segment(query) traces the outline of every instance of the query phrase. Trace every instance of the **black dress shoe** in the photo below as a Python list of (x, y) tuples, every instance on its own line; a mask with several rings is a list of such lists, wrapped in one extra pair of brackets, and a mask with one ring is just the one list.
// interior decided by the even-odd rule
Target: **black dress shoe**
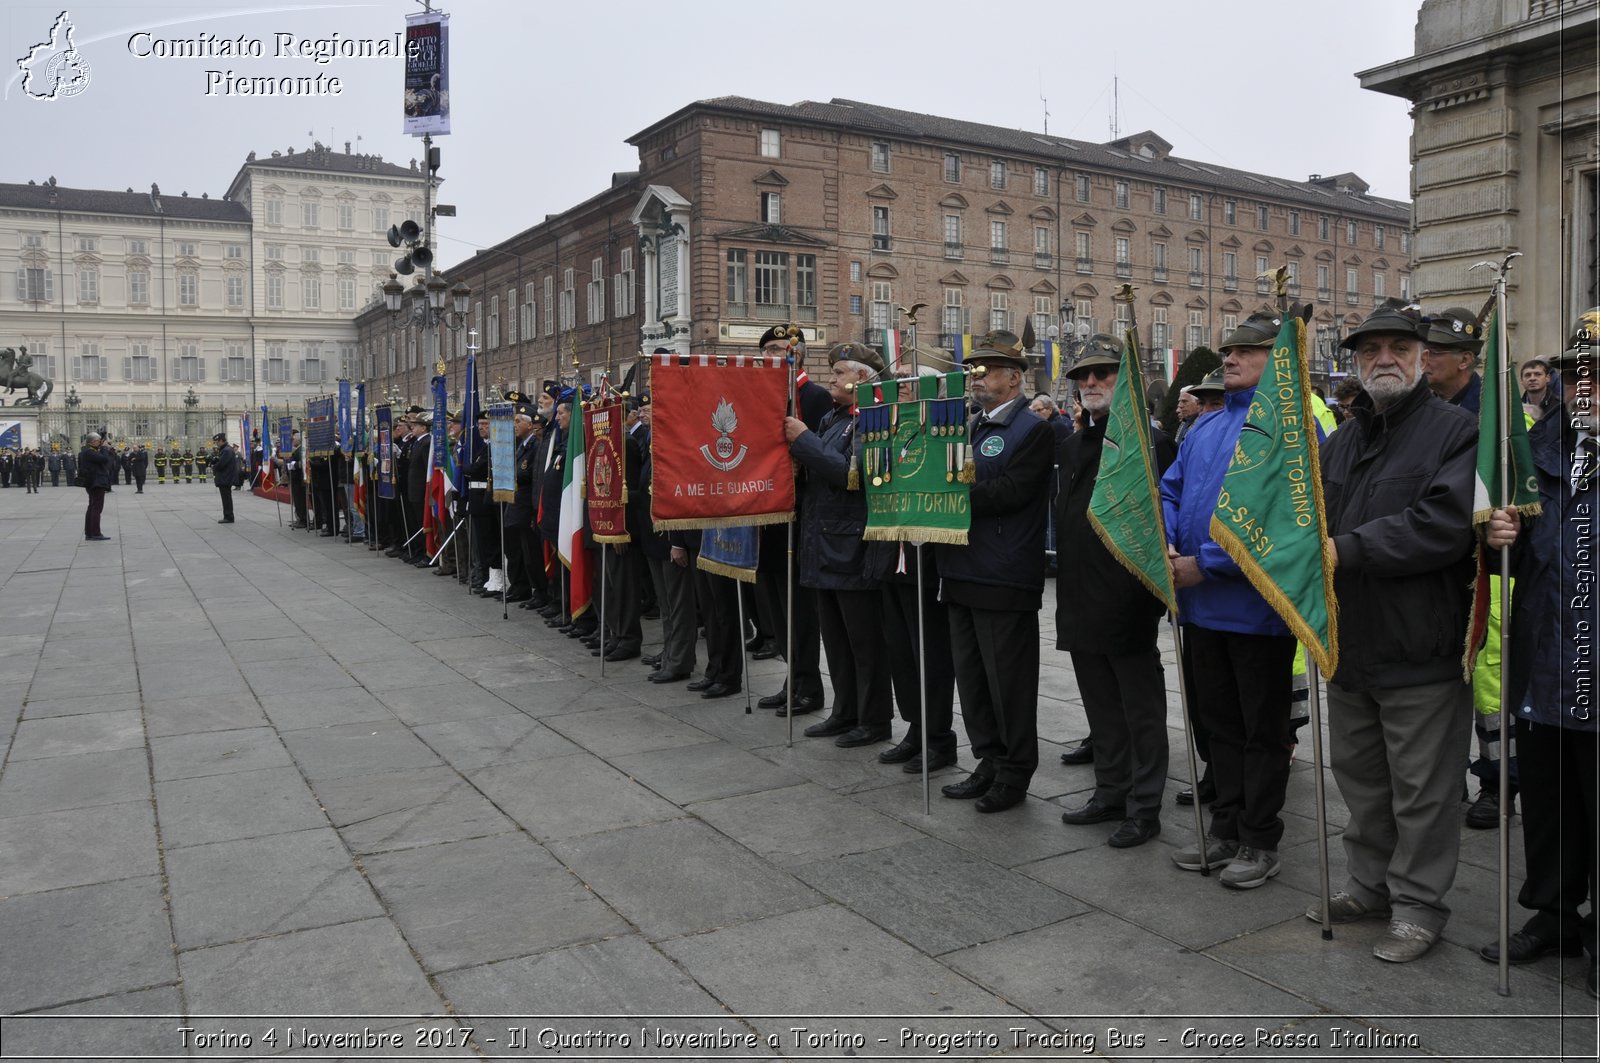
[(652, 655), (643, 655), (639, 658), (641, 665), (654, 669), (660, 668), (662, 657), (661, 653)]
[(588, 637), (593, 634), (595, 629), (590, 626), (574, 625), (566, 633), (568, 638), (577, 639), (583, 639)]
[(535, 593), (530, 599), (530, 603), (527, 607), (536, 610), (540, 610), (549, 606), (550, 602), (547, 596)]
[(751, 655), (753, 660), (767, 660), (779, 657), (781, 652), (774, 640), (765, 640), (760, 647), (753, 651)]
[(716, 681), (707, 677), (688, 683), (687, 689), (692, 692), (703, 692), (716, 685)]
[(980, 813), (995, 813), (1012, 808), (1022, 803), (1028, 794), (1025, 788), (1002, 783), (995, 783), (975, 802), (974, 809)]
[(754, 651), (760, 648), (766, 640), (762, 636), (756, 635), (746, 640), (744, 648), (748, 651)]
[(690, 673), (685, 672), (671, 673), (656, 671), (647, 675), (647, 681), (659, 684), (666, 684), (679, 682), (689, 678)]
[(1061, 818), (1064, 823), (1075, 825), (1086, 825), (1127, 818), (1125, 807), (1121, 805), (1108, 805), (1101, 802), (1098, 797), (1092, 796), (1082, 807), (1064, 812)]
[(908, 736), (894, 746), (879, 753), (877, 759), (879, 763), (888, 764), (899, 764), (907, 762), (920, 754), (921, 745), (920, 741)]
[(505, 601), (509, 603), (520, 603), (529, 600), (530, 595), (524, 593), (518, 594), (514, 593), (505, 595)]
[(888, 727), (870, 727), (858, 726), (836, 737), (834, 745), (841, 748), (851, 748), (888, 741), (893, 734)]
[(993, 776), (983, 776), (975, 773), (958, 782), (946, 785), (941, 788), (942, 795), (948, 798), (957, 799), (973, 799), (981, 797), (987, 793), (994, 784)]
[(770, 709), (773, 708), (779, 708), (785, 706), (787, 701), (787, 694), (785, 689), (781, 689), (777, 693), (759, 698), (757, 702), (758, 707)]
[[(819, 696), (812, 697), (797, 697), (794, 702), (793, 715), (803, 715), (819, 711), (823, 706), (823, 699)], [(776, 711), (776, 715), (781, 718), (786, 718), (789, 714), (789, 709), (786, 705), (780, 704)]]
[(737, 694), (743, 690), (741, 686), (724, 683), (715, 683), (701, 692), (701, 699), (717, 699)]
[(826, 719), (805, 728), (803, 733), (807, 737), (832, 737), (844, 734), (855, 729), (857, 725), (855, 720), (842, 718), (837, 716), (831, 716)]
[(641, 655), (637, 647), (618, 646), (603, 656), (605, 661), (612, 662), (618, 662), (633, 659)]
[(1161, 829), (1159, 819), (1128, 818), (1116, 829), (1108, 839), (1107, 844), (1114, 848), (1131, 848), (1143, 844), (1159, 835)]
[[(1580, 939), (1574, 938), (1564, 941), (1554, 936), (1550, 936), (1525, 928), (1508, 936), (1507, 962), (1511, 965), (1530, 964), (1547, 955), (1577, 956), (1582, 954), (1582, 945)], [(1479, 951), (1480, 957), (1490, 963), (1498, 963), (1500, 958), (1498, 941), (1483, 946)]]
[(222, 524), (227, 524), (235, 522), (233, 518), (224, 518), (217, 521), (217, 523)]
[(1061, 754), (1060, 759), (1061, 763), (1074, 766), (1092, 764), (1094, 759), (1092, 737), (1081, 740), (1077, 746)]
[[(1203, 804), (1209, 805), (1216, 801), (1215, 784), (1203, 776), (1200, 785), (1200, 798)], [(1187, 807), (1193, 805), (1195, 801), (1195, 793), (1192, 787), (1180, 791), (1175, 798), (1176, 804)]]
[[(928, 767), (929, 772), (956, 765), (958, 759), (957, 754), (954, 750), (944, 751), (931, 750), (931, 757)], [(919, 752), (902, 765), (902, 771), (909, 774), (921, 774), (923, 770), (922, 756)]]
[[(1500, 824), (1500, 801), (1498, 785), (1494, 786), (1482, 786), (1477, 797), (1469, 807), (1465, 816), (1466, 827), (1477, 830), (1496, 829)], [(1510, 814), (1515, 814), (1515, 789), (1510, 792), (1511, 802)]]

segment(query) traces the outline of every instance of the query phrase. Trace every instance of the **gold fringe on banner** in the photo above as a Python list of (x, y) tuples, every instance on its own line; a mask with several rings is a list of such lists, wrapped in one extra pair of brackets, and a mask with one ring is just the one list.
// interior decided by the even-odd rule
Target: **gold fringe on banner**
[(871, 541), (921, 542), (954, 545), (967, 545), (969, 540), (967, 529), (932, 528), (896, 525), (887, 527), (879, 526), (866, 528), (863, 533), (863, 539)]
[(856, 454), (852, 450), (847, 476), (847, 491), (856, 491), (861, 489), (859, 469)]
[(602, 544), (632, 543), (631, 535), (626, 533), (617, 536), (603, 535), (597, 533), (592, 535), (594, 542)]
[(787, 512), (752, 515), (744, 515), (722, 518), (706, 518), (700, 517), (665, 519), (653, 519), (655, 530), (695, 530), (708, 528), (779, 524), (794, 520), (794, 511)]
[(756, 572), (751, 569), (747, 569), (712, 560), (708, 560), (703, 555), (696, 558), (697, 567), (706, 572), (730, 578), (742, 582), (754, 584), (756, 580)]
[(515, 503), (515, 490), (495, 490), (492, 494), (492, 501), (496, 503)]
[(963, 465), (957, 477), (959, 482), (967, 484), (975, 483), (976, 477), (975, 461), (969, 457)]

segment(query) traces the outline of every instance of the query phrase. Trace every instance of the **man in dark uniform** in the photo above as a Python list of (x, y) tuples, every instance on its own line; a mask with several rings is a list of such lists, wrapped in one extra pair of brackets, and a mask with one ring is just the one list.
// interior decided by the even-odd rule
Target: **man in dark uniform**
[[(1110, 553), (1086, 519), (1101, 463), (1107, 421), (1121, 362), (1106, 350), (1117, 346), (1114, 337), (1103, 336), (1091, 341), (1091, 354), (1079, 360), (1067, 376), (1077, 384), (1086, 422), (1084, 429), (1064, 439), (1058, 449), (1056, 519), (1060, 580), (1074, 589), (1071, 602), (1062, 594), (1057, 600), (1057, 648), (1069, 652), (1094, 741), (1095, 790), (1085, 805), (1063, 813), (1063, 822), (1076, 826), (1116, 820), (1122, 821), (1107, 843), (1119, 849), (1143, 844), (1161, 833), (1159, 817), (1168, 764), (1165, 677), (1156, 640), (1163, 604)], [(1175, 447), (1164, 431), (1152, 429), (1156, 477), (1175, 459)]]
[(217, 522), (225, 524), (234, 522), (233, 501), (233, 491), (236, 479), (239, 473), (239, 456), (228, 443), (226, 434), (218, 432), (213, 438), (214, 449), (212, 459), (209, 464), (215, 485), (219, 491), (222, 503), (223, 517)]
[(307, 495), (304, 470), (304, 457), (301, 434), (298, 430), (292, 430), (291, 435), (291, 445), (289, 453), (279, 455), (280, 481), (286, 477), (289, 481), (294, 518), (290, 525), (292, 529), (306, 529), (308, 525)]
[[(413, 415), (411, 446), (408, 456), (406, 490), (407, 517), (412, 534), (423, 527), (427, 483), (430, 472), (431, 431), (432, 415), (423, 410)], [(425, 534), (415, 534), (410, 548), (401, 558), (416, 567), (425, 567), (429, 562)]]
[[(799, 584), (797, 566), (792, 583), (788, 578), (789, 525), (776, 524), (764, 526), (760, 533), (756, 597), (761, 629), (771, 633), (780, 655), (787, 652), (789, 603), (793, 602), (795, 659), (791, 671), (795, 678), (794, 707), (796, 714), (814, 712), (823, 707), (824, 696), (820, 670), (820, 632), (815, 591)], [(768, 358), (782, 358), (791, 353), (795, 360), (797, 410), (794, 414), (813, 432), (819, 429), (823, 418), (834, 406), (827, 388), (811, 380), (805, 369), (806, 350), (803, 336), (790, 340), (786, 326), (773, 326), (760, 338), (760, 349)], [(781, 688), (777, 693), (759, 698), (758, 705), (787, 714), (788, 692)], [(797, 491), (796, 526), (801, 519), (799, 491)], [(796, 540), (795, 551), (798, 557), (799, 544)]]
[(68, 486), (75, 486), (77, 477), (77, 458), (75, 453), (68, 448), (62, 455), (62, 469)]
[(149, 459), (149, 454), (142, 444), (137, 444), (130, 455), (130, 467), (133, 473), (137, 493), (143, 493), (143, 489), (147, 475)]
[(971, 524), (967, 546), (938, 546), (943, 600), (948, 605), (956, 676), (965, 724), (978, 765), (968, 779), (941, 788), (946, 798), (977, 799), (978, 812), (998, 812), (1022, 803), (1038, 760), (1037, 707), (1039, 668), (1039, 621), (1045, 569), (1044, 537), (1055, 432), (1028, 409), (1021, 388), (1029, 367), (1020, 340), (1010, 332), (996, 329), (983, 338), (967, 361), (972, 366), (971, 395), (983, 410), (969, 429), (977, 475), (970, 496)]
[(411, 524), (407, 495), (409, 483), (409, 463), (413, 442), (411, 417), (420, 411), (420, 407), (413, 406), (394, 421), (392, 429), (391, 461), (394, 495), (391, 505), (392, 529), (392, 543), (386, 554), (391, 557), (400, 557), (410, 550), (413, 535), (419, 530)]
[(1476, 316), (1472, 311), (1457, 306), (1425, 317), (1421, 334), (1423, 345), (1423, 368), (1430, 390), (1441, 399), (1476, 415), (1479, 411), (1483, 380), (1476, 370), (1477, 359), (1483, 343), (1483, 335)]
[(641, 477), (650, 436), (640, 417), (640, 400), (630, 396), (625, 402), (624, 480), (628, 494), (625, 512), (626, 528), (630, 541), (602, 544), (609, 553), (604, 591), (605, 621), (609, 633), (602, 647), (607, 661), (619, 661), (639, 657), (641, 652), (644, 586), (648, 579), (647, 563), (641, 548), (650, 531), (648, 495)]
[(535, 536), (532, 527), (535, 517), (537, 501), (534, 491), (534, 469), (537, 440), (533, 410), (526, 402), (519, 401), (514, 405), (513, 428), (514, 441), (512, 478), (515, 485), (515, 498), (503, 509), (502, 520), (506, 569), (505, 601), (523, 604), (531, 599), (529, 556), (525, 540)]
[(53, 487), (58, 487), (62, 465), (59, 450), (59, 444), (52, 444), (47, 460), (47, 465)]
[(204, 448), (200, 448), (195, 454), (196, 472), (201, 482), (204, 483), (206, 478), (210, 456)]
[(184, 483), (189, 484), (193, 483), (194, 463), (194, 455), (192, 450), (186, 446), (182, 454), (182, 468), (184, 476)]
[(466, 504), (469, 533), (473, 536), (468, 586), (472, 593), (482, 593), (491, 570), (501, 566), (501, 547), (499, 515), (489, 490), (490, 474), (490, 421), (487, 411), (480, 410), (473, 430), (478, 436), (472, 462), (465, 468), (464, 477), (467, 485)]
[(156, 471), (158, 484), (165, 484), (166, 480), (168, 464), (168, 457), (165, 449), (159, 446), (155, 453), (154, 460), (154, 464)]

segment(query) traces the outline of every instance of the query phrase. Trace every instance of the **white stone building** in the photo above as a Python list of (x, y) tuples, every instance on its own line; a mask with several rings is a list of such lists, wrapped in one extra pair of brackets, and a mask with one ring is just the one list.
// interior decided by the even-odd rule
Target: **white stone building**
[(71, 386), (88, 406), (180, 406), (191, 386), (203, 407), (243, 411), (263, 404), (300, 406), (306, 397), (328, 392), (356, 353), (355, 317), (388, 275), (396, 253), (386, 242), (388, 228), (408, 218), (423, 220), (424, 171), (317, 144), (311, 151), (249, 155), (222, 198), (171, 193), (74, 189), (47, 182), (0, 185), (0, 346), (27, 346), (34, 368), (56, 383), (51, 405), (60, 405)]

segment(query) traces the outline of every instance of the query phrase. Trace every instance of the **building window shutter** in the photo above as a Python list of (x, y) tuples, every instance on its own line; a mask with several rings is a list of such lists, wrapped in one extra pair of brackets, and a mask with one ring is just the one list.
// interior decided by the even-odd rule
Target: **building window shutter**
[(198, 382), (205, 382), (206, 378), (206, 363), (204, 358), (197, 359), (198, 373)]
[(301, 381), (304, 382), (307, 380), (306, 373), (306, 362), (304, 359), (300, 359), (298, 364), (299, 366), (299, 376)]
[(183, 377), (182, 370), (181, 359), (177, 357), (173, 357), (171, 365), (171, 379), (177, 382), (181, 382)]
[(18, 301), (26, 301), (28, 298), (27, 283), (27, 274), (24, 268), (19, 267), (16, 274), (16, 296)]
[(123, 357), (123, 364), (124, 369), (123, 380), (132, 380), (132, 361), (131, 357)]
[(72, 379), (77, 380), (82, 379), (82, 361), (81, 356), (73, 356), (72, 363)]

